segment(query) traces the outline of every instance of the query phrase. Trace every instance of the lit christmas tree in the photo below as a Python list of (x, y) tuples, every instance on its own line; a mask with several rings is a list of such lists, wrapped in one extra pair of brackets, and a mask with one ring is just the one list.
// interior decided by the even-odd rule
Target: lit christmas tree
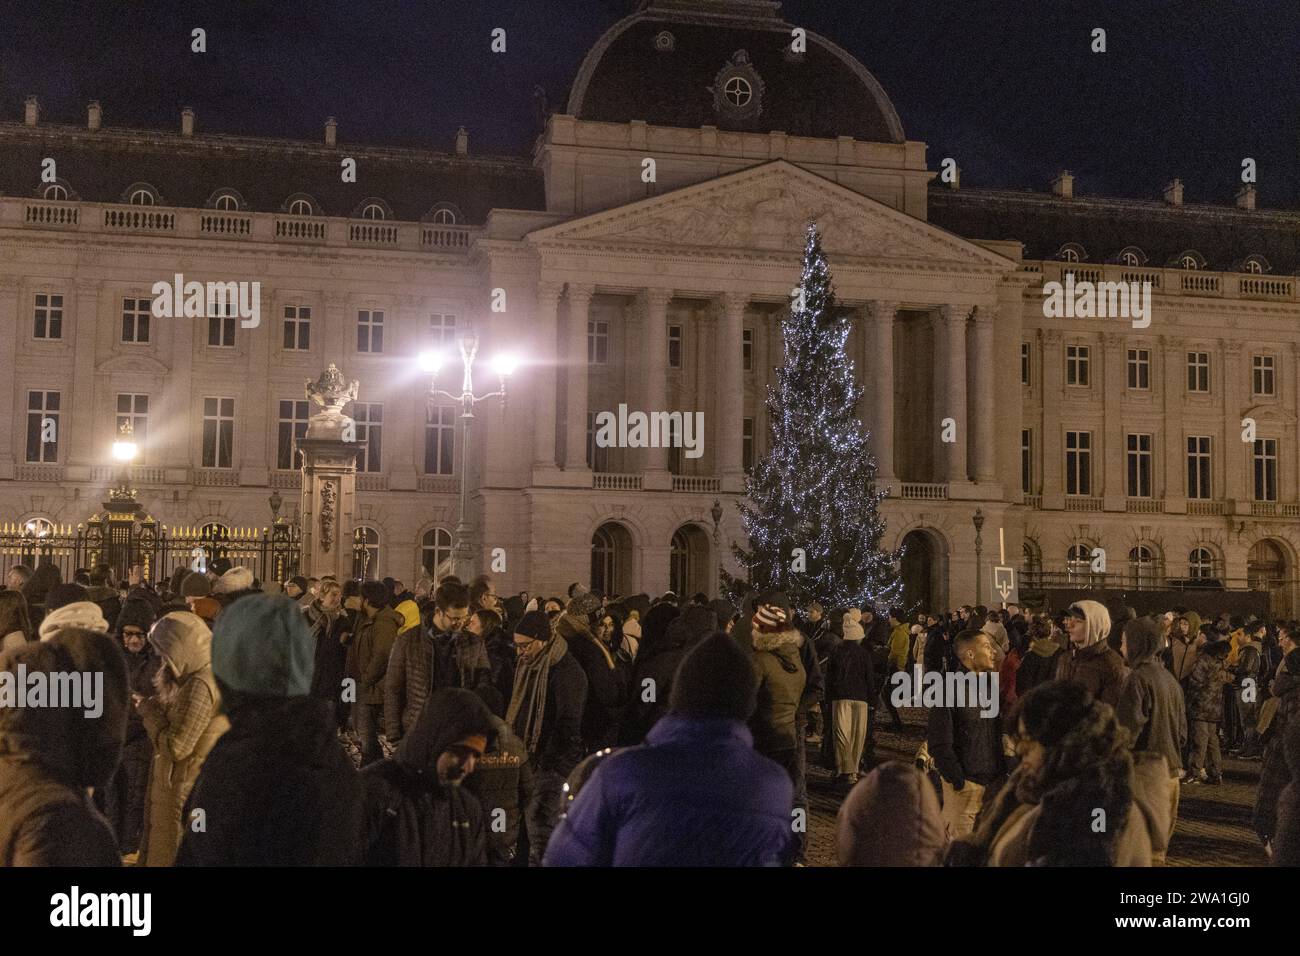
[(771, 431), (768, 454), (754, 465), (747, 482), (748, 502), (739, 505), (750, 548), (734, 547), (735, 555), (748, 571), (748, 585), (755, 589), (777, 588), (786, 592), (797, 608), (815, 599), (829, 609), (870, 603), (884, 608), (900, 599), (902, 588), (898, 573), (899, 552), (881, 551), (879, 542), (886, 527), (878, 509), (885, 493), (875, 491), (876, 462), (868, 447), (868, 432), (854, 412), (862, 393), (844, 348), (850, 330), (847, 316), (836, 309), (830, 273), (815, 223), (807, 231), (801, 286), (783, 326), (786, 359), (766, 400)]

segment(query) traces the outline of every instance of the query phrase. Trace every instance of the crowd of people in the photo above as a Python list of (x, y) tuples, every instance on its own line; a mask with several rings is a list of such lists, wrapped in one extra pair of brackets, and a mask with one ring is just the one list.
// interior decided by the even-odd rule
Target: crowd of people
[[(750, 592), (737, 604), (701, 595), (607, 596), (573, 584), (565, 596), (497, 595), (492, 577), (365, 581), (305, 578), (262, 584), (247, 569), (219, 564), (199, 572), (182, 567), (157, 586), (135, 567), (118, 583), (104, 565), (63, 580), (56, 565), (11, 568), (0, 594), (0, 673), (103, 673), (103, 710), (93, 718), (70, 708), (0, 706), (0, 865), (789, 866), (807, 861), (810, 766), (821, 765), (842, 797), (834, 843), (841, 866), (1159, 865), (1175, 829), (1181, 788), (1221, 783), (1223, 751), (1263, 762), (1253, 825), (1273, 863), (1300, 863), (1300, 657), (1294, 624), (1229, 617), (1208, 621), (1184, 607), (1145, 617), (1083, 599), (1057, 614), (977, 607), (908, 616), (901, 609), (794, 607), (782, 592)], [(893, 691), (898, 674), (991, 681), (999, 705), (989, 709), (973, 696), (926, 701), (926, 738), (912, 760), (877, 760), (881, 721), (904, 729)]]

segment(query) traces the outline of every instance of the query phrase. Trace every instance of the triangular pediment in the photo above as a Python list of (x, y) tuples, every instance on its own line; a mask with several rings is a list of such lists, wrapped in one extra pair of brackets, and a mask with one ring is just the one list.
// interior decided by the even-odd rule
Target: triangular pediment
[(915, 263), (931, 262), (1010, 271), (1016, 267), (1011, 260), (781, 159), (668, 193), (537, 230), (527, 237), (537, 245), (591, 242), (603, 246), (696, 248), (715, 251), (771, 253), (800, 256), (807, 222), (816, 221), (828, 256)]

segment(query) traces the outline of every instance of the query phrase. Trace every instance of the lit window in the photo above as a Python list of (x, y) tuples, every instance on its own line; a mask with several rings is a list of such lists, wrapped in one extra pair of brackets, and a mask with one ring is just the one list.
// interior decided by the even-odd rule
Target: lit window
[(143, 444), (147, 436), (148, 426), (148, 412), (149, 396), (144, 394), (118, 394), (116, 402), (117, 413), (116, 420), (116, 429), (119, 434), (123, 426), (129, 424), (135, 440), (138, 444)]

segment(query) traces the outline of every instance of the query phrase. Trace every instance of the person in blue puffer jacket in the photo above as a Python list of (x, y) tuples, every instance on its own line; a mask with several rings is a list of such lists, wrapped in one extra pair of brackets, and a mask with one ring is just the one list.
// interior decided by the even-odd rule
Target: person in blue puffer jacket
[(756, 752), (747, 722), (756, 707), (757, 683), (752, 664), (732, 639), (720, 632), (705, 638), (684, 658), (673, 681), (669, 712), (653, 726), (643, 745), (617, 751), (605, 758), (577, 795), (548, 845), (544, 862), (548, 866), (783, 866), (791, 864), (798, 846), (795, 819), (792, 813), (793, 784), (781, 765)]

